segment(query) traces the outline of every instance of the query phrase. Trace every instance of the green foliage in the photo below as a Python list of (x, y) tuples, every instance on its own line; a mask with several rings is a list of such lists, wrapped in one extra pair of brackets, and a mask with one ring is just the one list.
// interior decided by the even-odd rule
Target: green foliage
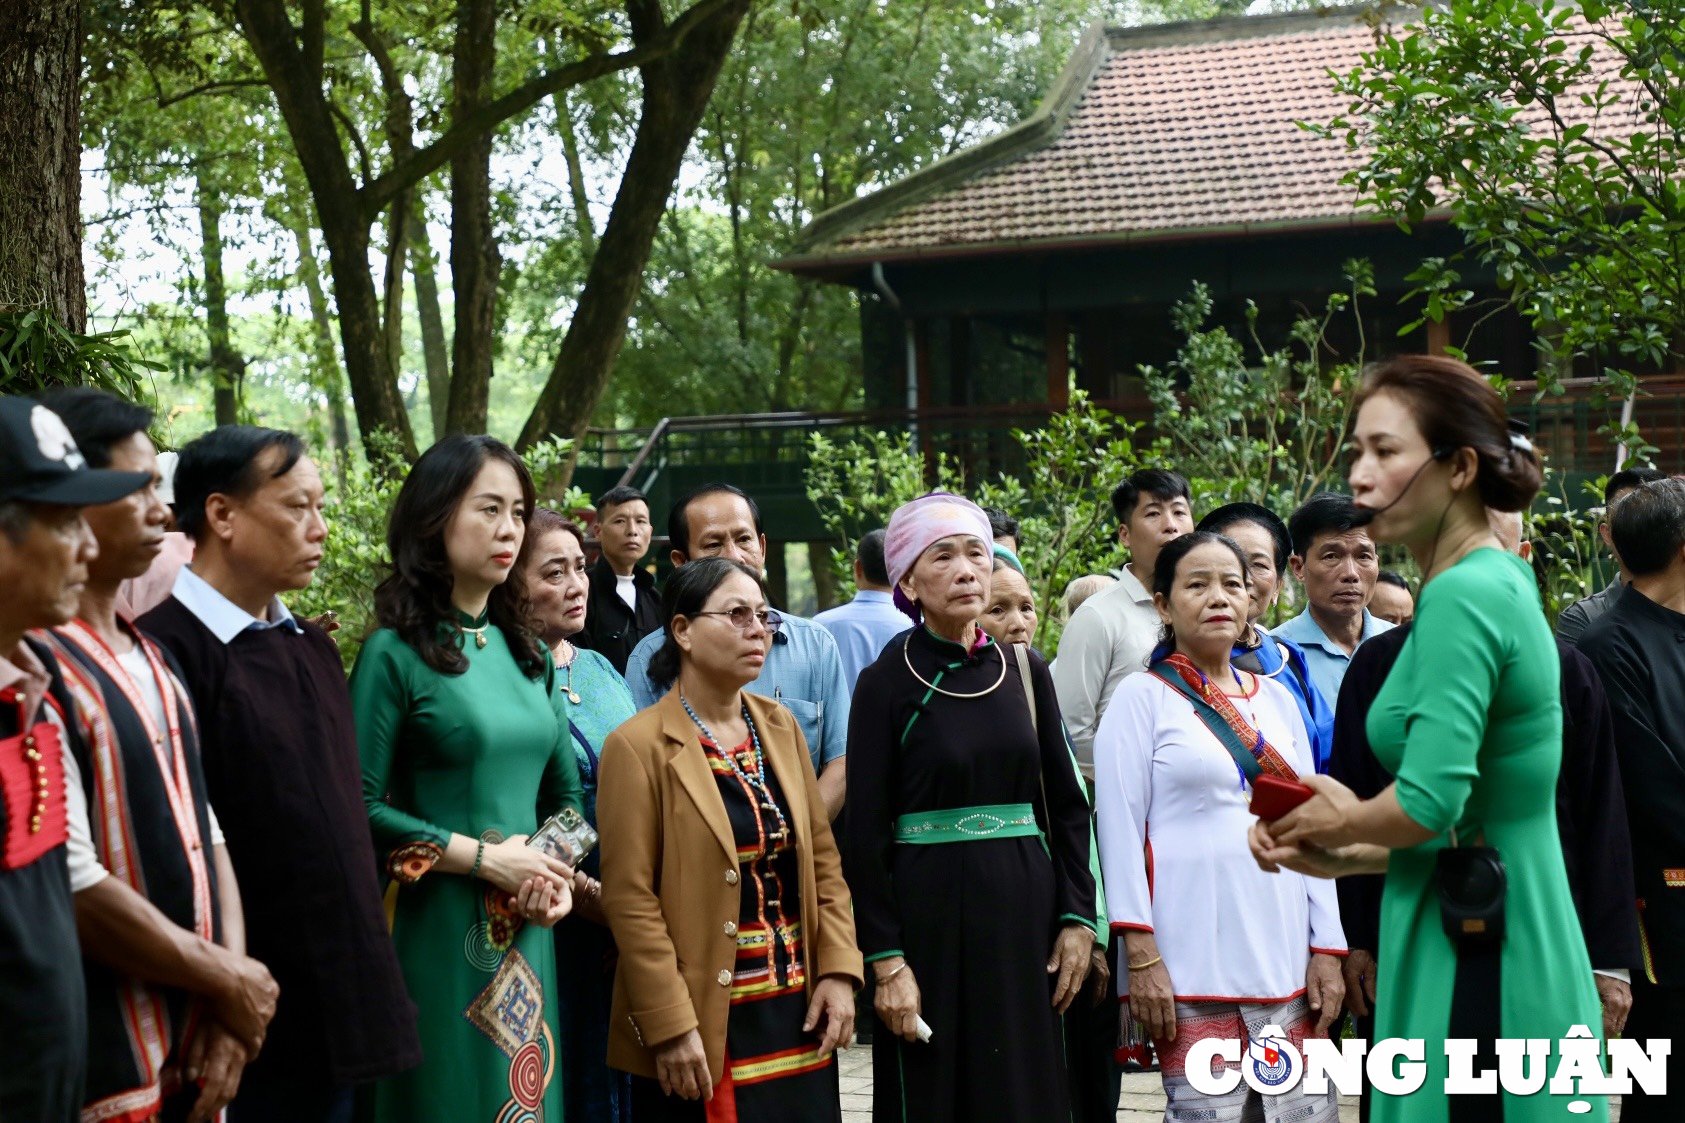
[[(1000, 475), (970, 483), (947, 456), (938, 452), (934, 460), (935, 487), (968, 495), (981, 505), (1002, 508), (1020, 519), (1020, 556), (1029, 575), (1038, 610), (1037, 646), (1054, 651), (1062, 625), (1055, 610), (1069, 581), (1084, 574), (1103, 571), (1121, 563), (1108, 496), (1119, 478), (1141, 466), (1132, 438), (1138, 427), (1091, 403), (1085, 394), (1076, 392), (1067, 411), (1054, 415), (1041, 430), (1015, 430), (1013, 436), (1026, 461), (1022, 476)], [(811, 436), (807, 491), (829, 532), (847, 544), (832, 555), (840, 586), (852, 595), (852, 558), (860, 535), (885, 525), (895, 508), (931, 489), (925, 482), (924, 458), (908, 446), (904, 437), (879, 432), (852, 441), (834, 442), (819, 433)]]
[[(1440, 320), (1472, 299), (1461, 275), (1473, 263), (1492, 274), (1543, 337), (1542, 389), (1549, 391), (1574, 358), (1602, 376), (1608, 397), (1625, 397), (1637, 388), (1636, 372), (1670, 368), (1685, 356), (1685, 275), (1679, 269), (1685, 218), (1685, 9), (1677, 3), (1627, 5), (1598, 0), (1454, 0), (1426, 8), (1409, 26), (1382, 28), (1359, 68), (1338, 78), (1338, 90), (1351, 98), (1348, 112), (1311, 130), (1366, 152), (1363, 164), (1347, 178), (1366, 203), (1410, 227), (1446, 207), (1469, 247), (1453, 258), (1428, 260), (1414, 278), (1430, 319)], [(1632, 428), (1606, 427), (1642, 461), (1652, 450)]]
[(151, 373), (164, 368), (139, 356), (131, 345), (127, 329), (83, 335), (69, 331), (50, 311), (39, 307), (0, 307), (0, 394), (25, 395), (59, 385), (93, 385), (132, 399), (147, 397), (143, 389)]
[[(1526, 538), (1533, 543), (1535, 572), (1539, 575), (1545, 611), (1553, 621), (1565, 607), (1597, 590), (1614, 576), (1613, 565), (1608, 561), (1598, 530), (1600, 511), (1572, 503), (1561, 478), (1547, 472), (1544, 489), (1527, 519)], [(1586, 484), (1587, 495), (1600, 502), (1605, 480), (1600, 479)]]
[(1361, 328), (1360, 300), (1374, 295), (1372, 268), (1366, 261), (1351, 260), (1342, 267), (1348, 288), (1329, 297), (1321, 314), (1296, 320), (1285, 348), (1268, 351), (1256, 335), (1257, 308), (1248, 303), (1249, 338), (1240, 340), (1224, 327), (1208, 328), (1213, 303), (1203, 283), (1173, 309), (1173, 323), (1185, 340), (1174, 363), (1165, 371), (1146, 366), (1140, 370), (1154, 409), (1155, 460), (1173, 465), (1190, 479), (1202, 507), (1209, 509), (1232, 501), (1254, 501), (1278, 511), (1290, 511), (1312, 493), (1344, 486), (1338, 468), (1364, 358), (1362, 348), (1344, 362), (1329, 364), (1328, 331), (1336, 317), (1348, 317)]
[(328, 530), (323, 559), (310, 586), (288, 597), (289, 608), (298, 615), (312, 617), (331, 610), (339, 615), (340, 628), (335, 635), (346, 669), (352, 666), (363, 641), (375, 628), (374, 588), (390, 569), (386, 540), (388, 516), (407, 466), (396, 443), (382, 433), (376, 446), (380, 459), (376, 465), (359, 464), (340, 481), (326, 480), (328, 496), (326, 515)]

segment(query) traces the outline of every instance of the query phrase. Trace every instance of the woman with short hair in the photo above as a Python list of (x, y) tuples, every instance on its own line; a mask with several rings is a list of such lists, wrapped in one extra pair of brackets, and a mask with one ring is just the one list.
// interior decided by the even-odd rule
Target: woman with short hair
[[(530, 522), (524, 570), (536, 632), (552, 656), (557, 680), (551, 698), (581, 776), (583, 818), (595, 827), (600, 751), (606, 736), (636, 712), (629, 688), (605, 655), (573, 643), (587, 626), (589, 579), (585, 559), (585, 535), (579, 526), (552, 509), (537, 507)], [(628, 1078), (606, 1065), (606, 1052), (616, 952), (601, 906), (600, 855), (594, 850), (580, 862), (575, 874), (575, 911), (555, 927), (558, 982), (561, 1075), (565, 1118), (600, 1123), (629, 1123), (631, 1116)]]
[(534, 494), (528, 470), (511, 449), (491, 437), (458, 435), (441, 439), (413, 465), (392, 508), (387, 532), (393, 572), (376, 588), (377, 629), (363, 645), (350, 681), (371, 831), (387, 874), (397, 885), (391, 933), (418, 1018), (426, 1064), (372, 1087), (372, 1117), (380, 1123), (455, 1123), (470, 1119), (560, 1118), (554, 944), (548, 929), (570, 910), (572, 869), (525, 843), (541, 821), (565, 805), (579, 810), (579, 780), (573, 754), (550, 701), (554, 670), (547, 650), (529, 628), (522, 556)]
[(633, 1115), (641, 1123), (734, 1119), (749, 1123), (840, 1123), (841, 1112), (835, 1049), (850, 1040), (861, 969), (847, 887), (804, 738), (793, 715), (777, 701), (742, 689), (758, 677), (780, 620), (769, 608), (758, 573), (731, 559), (691, 561), (673, 572), (664, 591), (664, 640), (649, 665), (652, 679), (671, 690), (609, 735), (604, 743), (599, 801), (605, 891), (603, 902), (619, 949), (608, 1050), (609, 1064), (632, 1074)]
[(874, 1119), (902, 1123), (1068, 1123), (1071, 1107), (1058, 1019), (1082, 990), (1095, 940), (1096, 886), (1089, 869), (1089, 806), (1064, 734), (1051, 679), (1041, 658), (1021, 645), (1008, 650), (976, 625), (989, 599), (993, 561), (990, 524), (980, 508), (958, 496), (935, 492), (898, 508), (887, 527), (886, 556), (896, 600), (918, 625), (892, 642), (859, 679), (850, 721), (846, 854), (863, 949), (876, 977), (875, 1012), (890, 1031), (874, 1033)]
[[(1246, 620), (1250, 596), (1247, 558), (1231, 539), (1198, 531), (1168, 543), (1158, 557), (1153, 578), (1154, 603), (1167, 629), (1146, 673), (1126, 677), (1106, 710), (1094, 741), (1099, 834), (1112, 926), (1122, 937), (1130, 1009), (1152, 1036), (1161, 1061), (1170, 1122), (1185, 1105), (1213, 1123), (1238, 1123), (1266, 1106), (1245, 1082), (1223, 1096), (1201, 1096), (1188, 1081), (1184, 1058), (1200, 1039), (1257, 1039), (1271, 1026), (1293, 1042), (1324, 1034), (1339, 1013), (1344, 988), (1338, 958), (1346, 953), (1335, 892), (1329, 883), (1294, 875), (1271, 877), (1258, 869), (1247, 847), (1251, 795), (1261, 776), (1291, 781), (1314, 770), (1308, 739), (1295, 700), (1280, 683), (1233, 666), (1232, 651)], [(1334, 1121), (1339, 1115), (1333, 1091), (1313, 1095), (1301, 1089), (1271, 1097), (1271, 1117)]]

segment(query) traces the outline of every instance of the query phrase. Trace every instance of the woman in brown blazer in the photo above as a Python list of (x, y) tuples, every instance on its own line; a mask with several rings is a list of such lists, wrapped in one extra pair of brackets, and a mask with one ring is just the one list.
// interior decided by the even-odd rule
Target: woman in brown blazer
[(664, 597), (665, 643), (650, 664), (653, 679), (674, 684), (663, 699), (620, 726), (603, 744), (598, 805), (605, 910), (619, 948), (608, 1053), (609, 1064), (633, 1074), (633, 1114), (640, 1122), (726, 1118), (773, 1123), (840, 1123), (835, 1049), (850, 1039), (862, 966), (840, 862), (802, 734), (784, 706), (741, 689), (758, 676), (779, 623), (756, 572), (735, 561), (713, 558), (685, 564), (669, 580)]

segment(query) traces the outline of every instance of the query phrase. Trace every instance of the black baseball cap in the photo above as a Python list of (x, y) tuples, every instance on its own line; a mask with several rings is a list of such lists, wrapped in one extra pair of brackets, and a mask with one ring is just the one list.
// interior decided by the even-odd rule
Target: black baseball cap
[(89, 469), (63, 419), (45, 406), (23, 397), (0, 396), (0, 501), (19, 501), (80, 507), (106, 504), (130, 495), (150, 483), (153, 476), (144, 472)]

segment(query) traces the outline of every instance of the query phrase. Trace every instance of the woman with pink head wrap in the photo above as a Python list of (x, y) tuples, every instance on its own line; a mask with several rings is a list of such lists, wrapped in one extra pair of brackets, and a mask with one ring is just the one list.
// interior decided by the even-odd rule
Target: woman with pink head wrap
[(1090, 871), (1089, 807), (1059, 720), (1051, 677), (1039, 656), (1025, 648), (1004, 649), (976, 625), (988, 600), (994, 556), (990, 524), (980, 508), (962, 497), (937, 491), (901, 506), (890, 519), (885, 544), (886, 563), (899, 605), (920, 624), (894, 640), (857, 681), (850, 724), (844, 866), (854, 897), (859, 943), (877, 983), (874, 1010), (889, 1031), (874, 1034), (874, 1068), (900, 1087), (878, 1089), (876, 1119), (1034, 1123), (1069, 1120), (1070, 1098), (1058, 1016), (1076, 1000), (1089, 971), (1096, 932), (1096, 883)]
[[(926, 550), (947, 539), (976, 539), (988, 552), (992, 543), (991, 528), (987, 517), (980, 507), (963, 497), (940, 491), (935, 491), (902, 505), (893, 514), (887, 527), (885, 543), (885, 561), (896, 604), (917, 623), (921, 620), (921, 610), (902, 588), (902, 584)], [(983, 598), (987, 597), (987, 585), (984, 581)]]

